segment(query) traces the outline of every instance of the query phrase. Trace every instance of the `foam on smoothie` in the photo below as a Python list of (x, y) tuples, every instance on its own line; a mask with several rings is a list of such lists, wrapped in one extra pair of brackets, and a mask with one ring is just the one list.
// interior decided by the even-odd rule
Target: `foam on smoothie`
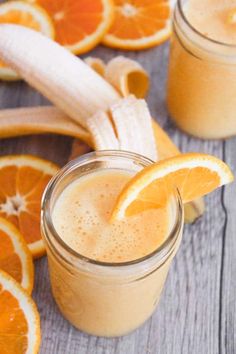
[(230, 44), (236, 45), (236, 23), (232, 23), (229, 19), (231, 13), (234, 9), (236, 12), (236, 0), (189, 0), (185, 6), (185, 14), (189, 21), (196, 29), (207, 37), (214, 40), (225, 43)]
[(164, 242), (168, 232), (168, 212), (166, 208), (146, 211), (135, 216), (129, 217), (121, 221), (117, 221), (111, 224), (109, 220), (113, 206), (119, 193), (127, 181), (131, 178), (131, 174), (124, 171), (106, 170), (102, 170), (80, 178), (71, 183), (61, 194), (55, 204), (53, 212), (53, 223), (58, 233), (65, 243), (80, 254), (96, 260), (108, 262), (121, 262), (134, 260), (144, 256), (152, 252)]

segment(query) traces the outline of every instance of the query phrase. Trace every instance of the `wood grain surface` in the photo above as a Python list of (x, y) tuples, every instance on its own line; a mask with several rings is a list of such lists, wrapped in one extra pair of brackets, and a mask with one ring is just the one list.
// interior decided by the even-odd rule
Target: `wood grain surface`
[[(185, 227), (183, 241), (179, 251), (172, 265), (164, 291), (158, 309), (149, 321), (133, 333), (125, 337), (114, 339), (106, 339), (89, 336), (74, 329), (60, 314), (51, 295), (46, 256), (36, 262), (36, 276), (34, 296), (41, 315), (42, 339), (41, 354), (182, 354), (231, 354), (236, 353), (236, 187), (235, 183), (215, 192), (206, 199), (206, 211), (203, 217), (194, 224)], [(143, 52), (134, 53), (124, 53), (101, 47), (93, 51), (90, 55), (95, 55), (107, 60), (115, 55), (124, 54), (141, 62), (148, 71), (152, 79), (152, 84), (148, 100), (152, 114), (169, 133), (182, 151), (200, 151), (213, 154), (223, 159), (230, 164), (236, 174), (236, 138), (225, 141), (204, 141), (192, 138), (182, 133), (176, 129), (169, 119), (165, 104), (165, 92), (166, 70), (169, 47), (167, 43), (158, 48)], [(44, 135), (0, 140), (0, 154), (25, 153), (35, 154), (49, 159), (61, 165), (65, 164), (70, 153), (72, 139), (60, 136)], [(48, 102), (23, 82), (18, 83), (0, 83), (0, 108), (43, 105)]]

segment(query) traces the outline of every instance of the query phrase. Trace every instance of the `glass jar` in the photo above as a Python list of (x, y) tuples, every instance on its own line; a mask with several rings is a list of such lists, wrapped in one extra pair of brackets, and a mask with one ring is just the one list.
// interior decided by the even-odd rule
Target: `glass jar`
[(236, 97), (236, 45), (229, 45), (209, 39), (195, 29), (186, 17), (184, 8), (188, 0), (178, 0), (175, 8), (173, 22), (173, 31), (171, 41), (167, 91), (167, 103), (169, 111), (171, 117), (181, 129), (192, 135), (202, 138), (223, 138), (236, 134), (235, 95)]
[(45, 191), (42, 204), (41, 224), (43, 236), (46, 244), (52, 290), (56, 302), (63, 315), (77, 328), (90, 334), (107, 337), (124, 335), (141, 325), (153, 312), (157, 304), (172, 260), (178, 249), (182, 235), (183, 217), (183, 209), (181, 200), (178, 193), (174, 191), (170, 203), (170, 220), (169, 233), (164, 243), (152, 253), (140, 259), (123, 263), (112, 263), (96, 261), (83, 256), (72, 249), (62, 240), (55, 230), (52, 220), (52, 213), (55, 202), (66, 186), (76, 179), (102, 169), (117, 169), (136, 173), (153, 161), (137, 154), (119, 151), (102, 151), (87, 154), (71, 162), (60, 171), (52, 180)]

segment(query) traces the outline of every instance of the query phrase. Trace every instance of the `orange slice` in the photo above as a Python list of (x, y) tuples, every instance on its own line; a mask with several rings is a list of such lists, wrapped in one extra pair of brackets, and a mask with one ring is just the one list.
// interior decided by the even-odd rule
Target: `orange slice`
[(10, 275), (17, 281), (21, 284), (21, 285), (28, 293), (32, 293), (33, 285), (34, 272), (33, 265), (32, 256), (23, 237), (13, 224), (0, 217), (0, 269), (6, 272)]
[(45, 252), (45, 247), (40, 232), (40, 218), (41, 198), (45, 188), (51, 178), (58, 170), (57, 166), (50, 162), (33, 156), (25, 155), (14, 156), (10, 156), (0, 157), (0, 216), (6, 219), (14, 224), (24, 237), (33, 256), (35, 258), (42, 256)]
[(34, 354), (38, 353), (40, 344), (40, 318), (36, 306), (31, 298), (23, 288), (11, 277), (4, 272), (0, 270), (0, 348), (2, 354), (23, 354), (27, 353)]
[(110, 29), (103, 39), (103, 43), (108, 46), (118, 48), (130, 50), (139, 50), (152, 47), (156, 45), (160, 44), (170, 37), (171, 27), (170, 15), (171, 13), (169, 0), (115, 0), (115, 18)]
[(145, 168), (131, 179), (120, 194), (117, 201), (112, 214), (112, 220), (119, 219), (136, 214), (139, 212), (152, 208), (158, 208), (164, 205), (170, 194), (172, 194), (174, 188), (178, 189), (184, 203), (188, 202), (205, 195), (217, 188), (234, 180), (233, 176), (228, 166), (223, 162), (217, 158), (210, 155), (197, 153), (187, 153), (155, 163)]
[[(16, 24), (31, 28), (38, 31), (51, 38), (54, 38), (55, 34), (53, 24), (49, 16), (45, 10), (38, 6), (30, 4), (24, 1), (10, 1), (4, 3), (0, 5), (0, 23), (7, 23)], [(0, 79), (12, 81), (20, 79), (20, 78), (16, 72), (9, 68), (0, 60)]]
[(95, 47), (102, 39), (113, 21), (114, 12), (113, 1), (111, 0), (36, 0), (34, 1), (43, 7), (50, 15), (53, 20), (56, 31), (56, 41), (67, 48), (71, 51), (76, 54), (84, 53)]

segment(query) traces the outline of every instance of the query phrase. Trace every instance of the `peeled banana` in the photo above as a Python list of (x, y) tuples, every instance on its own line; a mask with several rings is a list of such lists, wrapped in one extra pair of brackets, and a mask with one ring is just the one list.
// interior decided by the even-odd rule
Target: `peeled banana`
[(11, 24), (0, 24), (0, 56), (3, 61), (11, 67), (23, 78), (69, 116), (77, 122), (86, 127), (85, 121), (87, 117), (93, 115), (99, 110), (105, 110), (113, 103), (119, 99), (119, 95), (113, 87), (104, 80), (93, 70), (80, 59), (58, 44), (40, 33), (25, 27)]
[(123, 99), (112, 105), (110, 109), (111, 116), (113, 123), (119, 142), (119, 150), (125, 150), (135, 152), (146, 156), (155, 161), (158, 159), (156, 145), (153, 132), (152, 125), (152, 119), (145, 101), (138, 99), (133, 96), (128, 97)]
[(118, 150), (119, 148), (119, 142), (115, 134), (111, 121), (110, 121), (108, 113), (107, 113), (103, 111), (99, 111), (92, 116), (88, 117), (87, 122), (87, 128), (92, 138), (93, 144), (93, 148), (96, 150), (104, 150), (113, 149)]

